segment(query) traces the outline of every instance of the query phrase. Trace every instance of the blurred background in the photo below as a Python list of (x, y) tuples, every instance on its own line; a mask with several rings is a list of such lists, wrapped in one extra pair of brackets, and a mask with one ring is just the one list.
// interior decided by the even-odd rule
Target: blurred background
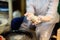
[[(0, 32), (4, 32), (4, 30), (7, 31), (10, 29), (11, 20), (17, 17), (25, 16), (24, 15), (24, 14), (26, 11), (26, 0), (0, 0)], [(54, 29), (52, 33), (52, 35), (56, 35), (57, 37), (57, 31), (60, 27), (60, 22), (56, 24)], [(60, 14), (60, 0), (59, 1), (58, 8), (57, 12), (58, 10), (59, 16)], [(56, 40), (56, 37), (55, 39), (53, 38), (51, 39)], [(4, 20), (5, 20), (5, 21), (4, 22)], [(7, 24), (7, 25), (6, 26), (6, 24)]]

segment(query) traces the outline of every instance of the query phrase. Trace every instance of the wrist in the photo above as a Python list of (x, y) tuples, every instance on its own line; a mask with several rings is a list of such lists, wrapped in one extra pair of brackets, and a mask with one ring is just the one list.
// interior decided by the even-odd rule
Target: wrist
[(42, 22), (46, 22), (51, 20), (51, 17), (49, 16), (39, 16), (39, 17)]

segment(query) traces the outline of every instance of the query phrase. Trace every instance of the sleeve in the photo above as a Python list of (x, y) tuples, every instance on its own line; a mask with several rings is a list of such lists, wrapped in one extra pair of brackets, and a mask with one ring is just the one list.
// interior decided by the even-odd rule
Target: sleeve
[[(59, 16), (57, 12), (57, 11), (59, 0), (51, 0), (48, 6), (48, 11), (46, 13), (45, 17), (50, 17), (50, 21), (48, 22), (52, 23), (55, 23), (59, 21)], [(39, 16), (41, 16), (40, 14)], [(44, 17), (44, 16), (43, 15), (43, 17)]]
[(51, 0), (49, 6), (48, 5), (48, 10), (46, 15), (53, 17), (54, 17), (54, 14), (56, 14), (58, 6), (59, 0)]
[[(49, 8), (47, 12), (46, 16), (50, 16), (51, 18), (51, 22), (57, 21), (59, 17), (58, 13), (57, 12), (57, 11), (59, 0), (51, 0), (49, 5), (48, 8)], [(57, 20), (56, 21), (56, 19), (57, 19)]]
[(26, 12), (34, 13), (35, 12), (34, 9), (34, 4), (33, 6), (34, 0), (26, 0)]

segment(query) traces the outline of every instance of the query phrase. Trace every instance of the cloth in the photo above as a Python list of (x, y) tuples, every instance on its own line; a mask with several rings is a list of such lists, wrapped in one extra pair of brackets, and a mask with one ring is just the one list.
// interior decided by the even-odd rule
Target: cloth
[[(35, 14), (37, 16), (50, 16), (51, 18), (51, 20), (47, 22), (43, 22), (37, 25), (35, 25), (36, 27), (36, 34), (38, 38), (38, 40), (49, 40), (54, 27), (57, 22), (59, 22), (59, 14), (57, 13), (57, 9), (59, 0), (26, 0), (26, 5), (27, 3), (26, 8), (26, 12), (29, 12), (27, 13), (31, 12)], [(25, 17), (21, 26), (23, 25), (27, 27), (27, 28), (34, 27), (30, 24), (32, 23), (25, 18), (27, 17)], [(25, 23), (25, 24), (24, 25), (24, 23)]]
[(59, 0), (42, 0), (44, 1), (40, 0), (27, 0), (26, 3), (27, 4), (26, 7), (26, 11), (29, 12), (35, 13), (35, 15), (39, 16), (37, 15), (44, 16), (50, 16), (52, 19), (52, 24), (54, 22), (58, 22), (59, 20), (59, 16), (57, 12), (57, 9)]
[[(26, 5), (27, 3), (26, 8), (26, 12), (31, 12), (35, 14), (37, 16), (50, 16), (51, 18), (51, 20), (47, 22), (43, 22), (37, 25), (35, 25), (36, 27), (36, 33), (38, 40), (49, 40), (52, 32), (56, 23), (59, 22), (59, 16), (57, 12), (57, 9), (59, 0), (26, 0)], [(14, 19), (12, 23), (11, 22), (12, 29), (19, 29), (20, 28), (20, 24), (22, 28), (23, 27), (30, 29), (28, 28), (33, 27), (30, 21), (27, 20), (25, 16), (21, 21), (21, 19), (20, 18)], [(21, 23), (23, 21), (22, 25)], [(16, 22), (16, 23), (15, 24), (15, 22)], [(14, 26), (13, 27), (13, 25), (14, 25)]]
[(23, 15), (22, 17), (18, 17), (13, 19), (11, 22), (11, 30), (18, 30), (19, 29), (21, 24), (22, 24), (24, 17)]

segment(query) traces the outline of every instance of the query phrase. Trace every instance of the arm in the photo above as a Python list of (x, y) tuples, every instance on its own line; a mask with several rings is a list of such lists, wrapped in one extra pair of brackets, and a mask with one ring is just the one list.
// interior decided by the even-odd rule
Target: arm
[(51, 21), (51, 22), (55, 20), (56, 22), (56, 18), (54, 18), (58, 16), (56, 16), (57, 14), (57, 9), (59, 0), (52, 0), (52, 3), (51, 1), (48, 7), (49, 8), (48, 11), (47, 11), (45, 16), (43, 16), (39, 15), (39, 16), (42, 20), (43, 21)]
[(34, 0), (26, 0), (26, 13), (34, 13), (35, 12), (34, 9), (34, 4), (33, 6)]
[(33, 6), (34, 0), (26, 0), (26, 11), (25, 16), (26, 16), (28, 20), (33, 16), (35, 12), (34, 9), (34, 4)]

